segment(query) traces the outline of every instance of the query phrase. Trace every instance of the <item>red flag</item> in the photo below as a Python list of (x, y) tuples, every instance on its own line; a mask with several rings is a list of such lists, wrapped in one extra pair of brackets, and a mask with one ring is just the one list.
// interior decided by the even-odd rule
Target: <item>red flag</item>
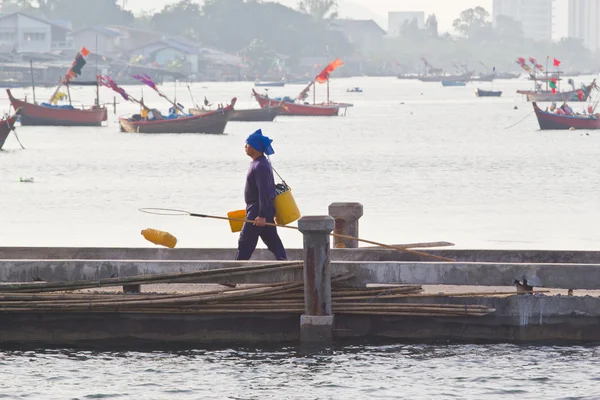
[(320, 83), (325, 83), (329, 78), (330, 73), (334, 71), (339, 66), (343, 65), (343, 62), (339, 58), (329, 63), (326, 68), (322, 70), (316, 78), (316, 81)]
[(552, 94), (556, 94), (556, 88), (552, 88)]
[(557, 67), (561, 64), (561, 61), (560, 61), (555, 58), (554, 59), (553, 65)]
[(555, 84), (557, 84), (557, 79), (553, 77), (552, 76), (551, 81)]
[(89, 53), (89, 51), (84, 47), (83, 47), (80, 52), (85, 58)]
[(584, 94), (582, 90), (581, 89), (577, 92), (577, 96), (580, 102), (581, 100), (582, 102), (583, 96)]
[(532, 57), (530, 57), (529, 60), (532, 64), (535, 64), (536, 63), (536, 59)]

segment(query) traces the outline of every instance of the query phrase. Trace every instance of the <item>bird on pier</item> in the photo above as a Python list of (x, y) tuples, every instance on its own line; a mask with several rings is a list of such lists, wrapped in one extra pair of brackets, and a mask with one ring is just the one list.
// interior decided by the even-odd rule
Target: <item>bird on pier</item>
[(522, 278), (522, 282), (516, 279), (515, 279), (513, 283), (514, 283), (517, 289), (517, 293), (519, 294), (526, 293), (532, 293), (534, 288), (534, 287), (528, 284), (527, 280), (524, 275)]

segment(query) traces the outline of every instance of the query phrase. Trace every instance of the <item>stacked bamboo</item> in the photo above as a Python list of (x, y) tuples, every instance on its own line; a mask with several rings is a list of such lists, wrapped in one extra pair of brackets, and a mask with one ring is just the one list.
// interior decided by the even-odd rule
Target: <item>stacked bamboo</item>
[[(244, 267), (227, 268), (187, 273), (165, 274), (103, 279), (96, 281), (81, 281), (6, 285), (0, 286), (0, 312), (108, 312), (131, 313), (178, 313), (201, 314), (289, 313), (304, 314), (304, 282), (291, 282), (273, 283), (182, 294), (126, 294), (74, 293), (73, 290), (114, 286), (161, 283), (192, 283), (212, 282), (248, 275), (302, 268), (302, 263), (288, 263), (284, 263)], [(495, 311), (485, 306), (471, 305), (405, 303), (384, 301), (392, 298), (418, 296), (422, 289), (420, 285), (398, 285), (389, 287), (367, 288), (352, 287), (348, 283), (354, 276), (350, 274), (332, 276), (332, 309), (335, 314), (351, 314), (405, 316), (483, 316)]]

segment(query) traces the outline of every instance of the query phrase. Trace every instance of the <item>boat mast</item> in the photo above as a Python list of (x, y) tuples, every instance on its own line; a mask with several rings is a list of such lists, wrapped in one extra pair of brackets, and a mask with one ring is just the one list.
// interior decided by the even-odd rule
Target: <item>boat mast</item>
[(95, 43), (96, 49), (96, 55), (95, 53), (96, 59), (96, 104), (99, 108), (100, 107), (99, 96), (99, 92), (98, 73), (98, 37), (96, 33)]
[(33, 100), (34, 104), (38, 104), (36, 102), (35, 91), (34, 76), (32, 64), (32, 60), (30, 58), (30, 70), (32, 85), (33, 96)]
[(329, 104), (329, 77), (327, 80), (327, 104)]

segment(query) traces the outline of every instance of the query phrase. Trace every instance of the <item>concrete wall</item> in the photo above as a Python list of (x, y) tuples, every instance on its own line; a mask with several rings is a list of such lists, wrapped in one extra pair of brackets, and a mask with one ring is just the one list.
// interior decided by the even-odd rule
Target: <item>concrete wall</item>
[[(300, 315), (296, 313), (282, 313), (262, 314), (258, 313), (200, 314), (177, 313), (93, 312), (46, 312), (0, 313), (0, 346), (14, 345), (31, 346), (52, 345), (94, 347), (132, 347), (146, 344), (154, 346), (196, 346), (203, 343), (249, 343), (298, 342)], [(396, 342), (458, 341), (463, 342), (597, 342), (600, 338), (600, 299), (588, 297), (515, 296), (505, 298), (483, 298), (417, 299), (401, 300), (397, 302), (455, 304), (480, 304), (495, 308), (495, 313), (480, 317), (420, 317), (335, 314), (334, 339), (386, 339)]]
[[(333, 274), (351, 273), (356, 276), (353, 283), (360, 285), (372, 283), (393, 284), (508, 286), (513, 285), (514, 280), (526, 277), (530, 284), (538, 288), (600, 289), (600, 264), (554, 264), (532, 263), (477, 263), (459, 262), (455, 263), (437, 262), (375, 262), (334, 261), (330, 266)], [(139, 275), (196, 271), (228, 267), (263, 264), (265, 261), (213, 261), (101, 260), (0, 260), (0, 282), (29, 282), (35, 279), (51, 281), (95, 280), (112, 276), (122, 277)], [(227, 281), (240, 283), (296, 281), (302, 280), (301, 270), (276, 273), (267, 273), (250, 277), (227, 278)]]
[[(83, 247), (0, 247), (0, 259), (85, 259), (108, 260), (233, 260), (237, 249), (217, 248), (181, 248), (171, 249), (160, 247), (126, 248)], [(439, 250), (419, 249), (424, 252), (466, 262), (545, 263), (551, 263), (600, 264), (600, 251), (526, 250), (459, 250), (449, 249)], [(363, 261), (428, 261), (426, 257), (418, 256), (404, 252), (386, 249), (363, 248), (353, 249), (338, 249), (332, 248), (331, 253), (332, 260)], [(267, 249), (257, 249), (253, 255), (252, 260), (274, 260), (273, 256)], [(303, 256), (302, 249), (286, 249), (289, 258), (295, 260), (301, 260)]]

